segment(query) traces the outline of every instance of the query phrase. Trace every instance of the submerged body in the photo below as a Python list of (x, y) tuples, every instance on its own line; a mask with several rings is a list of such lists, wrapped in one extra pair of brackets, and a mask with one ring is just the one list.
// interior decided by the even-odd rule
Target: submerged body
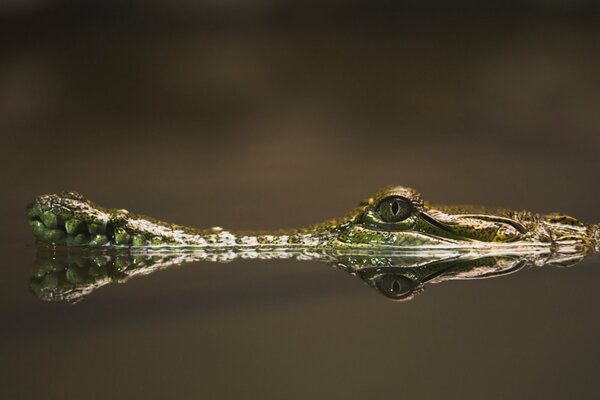
[(597, 225), (586, 225), (571, 217), (560, 214), (541, 215), (528, 212), (518, 212), (504, 209), (488, 210), (481, 207), (454, 207), (433, 205), (423, 201), (420, 195), (412, 189), (396, 186), (384, 189), (362, 202), (346, 216), (304, 228), (270, 232), (231, 232), (217, 227), (203, 230), (171, 224), (118, 209), (106, 209), (95, 205), (78, 194), (69, 192), (58, 195), (42, 195), (27, 207), (27, 212), (34, 235), (41, 241), (56, 244), (98, 247), (124, 247), (186, 249), (203, 249), (212, 251), (290, 249), (348, 250), (357, 249), (417, 250), (448, 249), (528, 249), (539, 247), (561, 252), (599, 250), (600, 231)]

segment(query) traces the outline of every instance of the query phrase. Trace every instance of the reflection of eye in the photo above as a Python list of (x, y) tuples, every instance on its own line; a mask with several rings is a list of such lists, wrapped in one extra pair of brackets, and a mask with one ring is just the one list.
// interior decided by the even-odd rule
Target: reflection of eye
[(412, 280), (400, 274), (387, 274), (376, 279), (376, 285), (380, 292), (387, 297), (394, 299), (399, 299), (404, 298), (411, 294), (416, 287), (416, 283)]
[(403, 220), (407, 218), (412, 214), (413, 208), (412, 204), (408, 200), (401, 197), (391, 197), (382, 200), (378, 207), (378, 212), (382, 220), (386, 222), (398, 222)]

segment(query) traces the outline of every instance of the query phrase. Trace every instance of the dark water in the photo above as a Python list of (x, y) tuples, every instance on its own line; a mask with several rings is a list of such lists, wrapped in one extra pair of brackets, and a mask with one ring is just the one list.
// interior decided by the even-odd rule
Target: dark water
[(123, 208), (182, 224), (243, 229), (300, 226), (342, 214), (379, 187), (393, 183), (415, 186), (427, 199), (445, 203), (473, 203), (545, 212), (562, 211), (588, 222), (599, 222), (600, 71), (599, 28), (592, 14), (578, 10), (459, 13), (335, 11), (267, 11), (259, 6), (249, 13), (220, 9), (101, 8), (96, 13), (43, 2), (41, 10), (11, 9), (4, 11), (0, 63), (0, 175), (2, 182), (0, 249), (2, 253), (0, 357), (0, 398), (13, 398), (339, 398), (401, 397), (410, 398), (598, 398), (600, 299), (600, 261), (594, 257), (572, 268), (534, 268), (501, 278), (478, 281), (455, 281), (431, 286), (410, 302), (394, 303), (349, 274), (318, 262), (285, 260), (193, 263), (101, 288), (76, 305), (40, 301), (27, 288), (35, 251), (24, 213), (25, 204), (39, 194), (75, 189), (102, 205)]

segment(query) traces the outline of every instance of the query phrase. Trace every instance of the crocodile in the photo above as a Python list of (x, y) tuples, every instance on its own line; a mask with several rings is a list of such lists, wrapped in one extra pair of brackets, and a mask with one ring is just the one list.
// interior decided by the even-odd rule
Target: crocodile
[(318, 250), (335, 251), (368, 250), (418, 251), (452, 249), (496, 251), (501, 250), (529, 251), (542, 248), (554, 252), (594, 252), (600, 250), (600, 227), (595, 224), (587, 225), (572, 217), (559, 213), (543, 215), (532, 212), (469, 206), (445, 206), (426, 202), (416, 190), (401, 186), (390, 186), (379, 191), (361, 202), (347, 215), (302, 228), (263, 232), (234, 232), (218, 227), (199, 229), (163, 222), (153, 218), (135, 214), (123, 209), (109, 209), (98, 206), (74, 191), (40, 196), (27, 206), (27, 214), (33, 233), (38, 241), (59, 245), (90, 247), (143, 249), (150, 250), (188, 251), (192, 249), (217, 252), (260, 252), (273, 250), (290, 251), (301, 249), (305, 251)]

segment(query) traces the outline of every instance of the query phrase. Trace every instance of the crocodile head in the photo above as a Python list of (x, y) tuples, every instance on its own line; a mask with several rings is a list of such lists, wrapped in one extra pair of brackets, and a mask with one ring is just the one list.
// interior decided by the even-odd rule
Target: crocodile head
[(218, 227), (202, 230), (167, 223), (123, 210), (99, 207), (76, 193), (65, 192), (59, 195), (42, 195), (28, 206), (28, 215), (33, 232), (40, 241), (67, 245), (123, 247), (190, 247), (211, 249), (217, 251), (225, 250), (240, 251), (245, 249), (268, 250), (272, 248), (285, 249), (306, 248), (334, 250), (359, 249), (375, 250), (380, 249), (421, 250), (447, 248), (481, 249), (518, 248), (525, 251), (534, 247), (550, 247), (565, 252), (597, 249), (600, 234), (597, 225), (587, 226), (573, 218), (560, 214), (540, 215), (528, 212), (519, 212), (503, 209), (487, 209), (480, 207), (434, 205), (424, 201), (416, 190), (396, 185), (380, 191), (364, 201), (347, 216), (304, 228), (270, 232), (231, 232)]
[(525, 211), (517, 212), (506, 209), (486, 209), (482, 207), (433, 205), (423, 200), (420, 194), (413, 189), (400, 186), (393, 186), (380, 191), (360, 204), (358, 208), (348, 217), (337, 225), (338, 232), (337, 238), (341, 244), (360, 247), (445, 248), (467, 247), (476, 248), (552, 246), (564, 249), (568, 247), (592, 250), (597, 246), (598, 228), (593, 225), (587, 226), (572, 217), (560, 214), (540, 215)]

